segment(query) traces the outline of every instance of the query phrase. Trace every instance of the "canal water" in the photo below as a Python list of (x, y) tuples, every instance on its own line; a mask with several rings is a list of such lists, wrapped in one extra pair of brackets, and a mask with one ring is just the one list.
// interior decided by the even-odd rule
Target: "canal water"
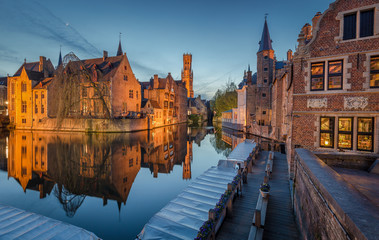
[(0, 203), (33, 212), (79, 226), (92, 232), (104, 239), (134, 239), (149, 219), (187, 186), (194, 179), (211, 166), (216, 166), (219, 159), (224, 159), (238, 143), (244, 140), (244, 135), (224, 132), (220, 129), (211, 127), (191, 128), (184, 125), (176, 125), (142, 132), (122, 134), (98, 134), (15, 131), (0, 134)]

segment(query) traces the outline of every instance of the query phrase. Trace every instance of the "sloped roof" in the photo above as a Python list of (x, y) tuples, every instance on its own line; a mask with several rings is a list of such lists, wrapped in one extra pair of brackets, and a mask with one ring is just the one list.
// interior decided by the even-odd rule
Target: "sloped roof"
[(275, 68), (276, 70), (284, 68), (284, 67), (286, 64), (286, 62), (284, 61), (277, 61), (275, 64)]
[(46, 78), (41, 81), (36, 85), (32, 88), (35, 89), (46, 89), (51, 83), (53, 79), (51, 76), (50, 78)]
[[(102, 76), (101, 75), (102, 80), (107, 81), (111, 79), (111, 77), (113, 77), (117, 70), (123, 58), (123, 55), (119, 56), (108, 57), (104, 59), (102, 58), (98, 58), (81, 60), (81, 62), (86, 69), (91, 72), (95, 69), (96, 69), (101, 72)], [(71, 66), (68, 64), (71, 67), (79, 67), (78, 65), (74, 65), (75, 62), (72, 62)]]
[(13, 76), (20, 76), (22, 71), (22, 70), (24, 66), (26, 71), (30, 71), (39, 72), (39, 62), (30, 62), (28, 63), (23, 63), (23, 64), (16, 72)]
[(264, 50), (273, 50), (272, 45), (272, 40), (271, 40), (268, 28), (267, 22), (265, 19), (264, 28), (262, 34), (261, 41), (259, 43), (260, 46), (258, 52), (260, 52)]

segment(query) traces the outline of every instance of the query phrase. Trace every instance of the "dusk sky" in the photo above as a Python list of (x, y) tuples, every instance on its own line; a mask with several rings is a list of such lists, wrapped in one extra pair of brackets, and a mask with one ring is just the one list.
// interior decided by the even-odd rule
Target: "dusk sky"
[(111, 56), (116, 54), (120, 31), (122, 35), (122, 46), (128, 57), (137, 78), (141, 81), (148, 81), (155, 73), (164, 78), (170, 71), (175, 79), (181, 79), (182, 53), (193, 53), (194, 86), (195, 96), (199, 94), (210, 100), (216, 90), (224, 85), (230, 80), (238, 84), (242, 79), (244, 69), (250, 64), (254, 73), (256, 69), (256, 54), (263, 27), (265, 13), (268, 13), (268, 25), (277, 59), (284, 60), (288, 49), (294, 50), (301, 27), (307, 22), (311, 23), (311, 19), (318, 11), (325, 12), (332, 0), (306, 1), (297, 1), (268, 0), (264, 1), (246, 0), (227, 1), (217, 0), (193, 0), (189, 1), (167, 0), (143, 0), (133, 1), (117, 0), (108, 2), (95, 0), (89, 1), (67, 0), (62, 1), (40, 0), (0, 0), (0, 76), (13, 75), (26, 58), (27, 62), (38, 61), (40, 55), (50, 58), (54, 66), (57, 64), (60, 44), (63, 56), (72, 51), (81, 59), (102, 57), (102, 51), (107, 50)]

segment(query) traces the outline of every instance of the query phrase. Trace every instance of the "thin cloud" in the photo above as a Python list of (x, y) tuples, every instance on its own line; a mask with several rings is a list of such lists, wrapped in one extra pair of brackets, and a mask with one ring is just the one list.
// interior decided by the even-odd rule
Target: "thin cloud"
[[(71, 48), (75, 51), (79, 51), (90, 56), (96, 56), (100, 55), (100, 51), (90, 43), (74, 28), (70, 25), (66, 25), (66, 23), (56, 16), (48, 9), (35, 1), (23, 0), (17, 1), (4, 1), (0, 2), (0, 9), (2, 9), (2, 13), (0, 15), (0, 29), (6, 30), (11, 37), (12, 33), (21, 33), (42, 38), (43, 39), (49, 39), (57, 43), (57, 45), (63, 45)], [(6, 38), (6, 35), (2, 36)]]

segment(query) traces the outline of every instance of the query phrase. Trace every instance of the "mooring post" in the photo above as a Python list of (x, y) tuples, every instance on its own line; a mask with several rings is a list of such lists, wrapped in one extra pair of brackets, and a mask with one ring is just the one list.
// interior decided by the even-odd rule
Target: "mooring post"
[(231, 191), (231, 195), (229, 197), (227, 205), (227, 215), (231, 217), (233, 217), (233, 212), (231, 211), (233, 211), (232, 207), (233, 201), (233, 197), (234, 193), (232, 191), (232, 184), (228, 183), (228, 188), (227, 186), (228, 191)]
[(210, 209), (208, 213), (208, 216), (209, 220), (213, 222), (214, 224), (214, 225), (211, 232), (210, 237), (211, 240), (215, 240), (215, 227), (216, 229), (215, 214), (214, 209)]

